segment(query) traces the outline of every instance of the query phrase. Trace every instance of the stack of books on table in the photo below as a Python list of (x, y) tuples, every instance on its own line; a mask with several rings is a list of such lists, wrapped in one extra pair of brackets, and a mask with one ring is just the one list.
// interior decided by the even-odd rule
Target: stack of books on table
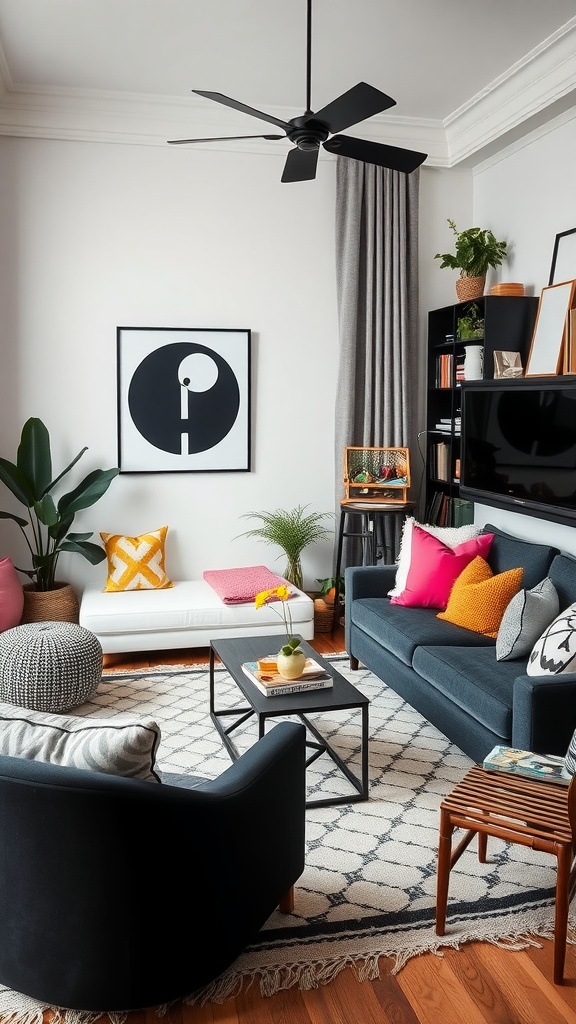
[(496, 746), (484, 760), (483, 765), (486, 770), (518, 775), (529, 779), (555, 783), (568, 786), (572, 778), (571, 774), (566, 770), (564, 757), (555, 755), (542, 755), (523, 750), (501, 746)]
[(242, 668), (247, 677), (267, 697), (303, 692), (303, 691), (329, 688), (333, 686), (333, 679), (319, 664), (312, 659), (307, 659), (302, 675), (295, 679), (289, 680), (284, 679), (273, 667), (269, 667), (268, 663), (272, 663), (276, 660), (272, 655), (259, 660), (268, 664), (263, 670), (256, 661), (243, 663)]

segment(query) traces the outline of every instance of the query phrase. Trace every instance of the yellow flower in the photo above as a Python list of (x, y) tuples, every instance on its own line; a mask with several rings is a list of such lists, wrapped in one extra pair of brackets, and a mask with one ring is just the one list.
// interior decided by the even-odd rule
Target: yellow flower
[(287, 645), (281, 650), (287, 654), (301, 651), (298, 647), (299, 641), (292, 636), (293, 628), (289, 604), (286, 603), (291, 596), (291, 589), (283, 583), (277, 587), (259, 592), (255, 598), (254, 603), (257, 610), (270, 603), (276, 600), (282, 602), (282, 613), (277, 612), (283, 619), (287, 635)]

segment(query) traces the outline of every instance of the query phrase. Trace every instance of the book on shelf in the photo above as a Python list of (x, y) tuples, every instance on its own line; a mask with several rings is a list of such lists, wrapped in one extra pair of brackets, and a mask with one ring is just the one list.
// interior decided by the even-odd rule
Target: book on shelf
[(466, 525), (470, 525), (474, 523), (474, 507), (473, 503), (466, 499), (455, 497), (452, 500), (452, 525), (456, 527)]
[(530, 779), (568, 786), (573, 776), (566, 770), (564, 757), (555, 755), (543, 755), (524, 750), (502, 746), (495, 746), (484, 760), (483, 765), (485, 770), (517, 775)]
[(258, 668), (258, 662), (247, 662), (242, 664), (242, 668), (245, 674), (256, 687), (267, 697), (297, 693), (305, 691), (329, 688), (333, 686), (333, 678), (315, 661), (309, 658), (306, 662), (302, 675), (294, 680), (285, 680), (276, 670), (264, 671)]

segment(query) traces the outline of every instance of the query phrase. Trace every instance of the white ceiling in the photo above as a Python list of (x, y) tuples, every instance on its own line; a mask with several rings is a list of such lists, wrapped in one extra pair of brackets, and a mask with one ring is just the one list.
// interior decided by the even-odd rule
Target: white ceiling
[[(0, 0), (0, 134), (7, 134), (164, 144), (167, 138), (270, 131), (265, 123), (190, 94), (193, 88), (219, 91), (284, 119), (305, 112), (306, 0)], [(317, 109), (362, 80), (393, 96), (398, 104), (389, 112), (348, 130), (348, 134), (410, 146), (429, 152), (431, 163), (448, 166), (482, 151), (484, 147), (576, 102), (576, 10), (572, 0), (379, 0), (312, 0), (312, 109)]]

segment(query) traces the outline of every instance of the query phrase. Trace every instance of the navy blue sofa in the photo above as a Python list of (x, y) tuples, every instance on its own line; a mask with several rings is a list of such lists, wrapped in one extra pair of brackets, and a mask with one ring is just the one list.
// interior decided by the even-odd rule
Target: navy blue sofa
[[(392, 605), (387, 594), (394, 584), (397, 565), (349, 567), (345, 572), (345, 641), (352, 669), (365, 665), (477, 763), (498, 743), (541, 753), (565, 754), (576, 725), (576, 673), (537, 677), (525, 675), (526, 660), (496, 661), (495, 640), (437, 618), (435, 610)], [(548, 575), (557, 589), (561, 612), (576, 600), (576, 559), (549, 546), (518, 539), (488, 524), (483, 531), (495, 534), (488, 560), (494, 574), (521, 566), (525, 569), (522, 586), (529, 590)]]

